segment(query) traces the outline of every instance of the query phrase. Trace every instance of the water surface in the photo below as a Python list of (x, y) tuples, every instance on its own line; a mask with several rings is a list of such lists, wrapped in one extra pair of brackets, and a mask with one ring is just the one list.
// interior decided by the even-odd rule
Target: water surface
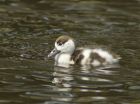
[[(140, 104), (140, 54), (140, 1), (138, 0), (124, 0), (126, 1), (118, 0), (117, 1), (111, 0), (48, 0), (1, 0), (0, 3), (0, 103), (3, 104), (95, 104)], [(57, 37), (64, 34), (69, 35), (76, 39), (77, 46), (87, 46), (91, 47), (95, 45), (103, 45), (114, 51), (122, 57), (119, 67), (97, 67), (99, 68), (74, 66), (69, 68), (63, 68), (54, 66), (53, 61), (46, 58), (47, 55), (53, 47), (53, 43)]]

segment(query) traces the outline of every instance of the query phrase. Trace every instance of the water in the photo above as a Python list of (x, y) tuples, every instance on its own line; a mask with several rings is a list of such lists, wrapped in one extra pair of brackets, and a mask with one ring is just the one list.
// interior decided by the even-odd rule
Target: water
[[(140, 66), (140, 20), (140, 0), (124, 0), (126, 1), (118, 0), (117, 1), (111, 0), (47, 0), (1, 0), (0, 3), (0, 103), (3, 104), (95, 104), (140, 104)], [(47, 55), (53, 47), (53, 43), (57, 37), (62, 34), (70, 35), (75, 38), (78, 46), (87, 46), (91, 47), (97, 44), (106, 46), (120, 55), (121, 55), (122, 59), (119, 67), (100, 67), (99, 68), (74, 66), (69, 68), (54, 67), (53, 60), (48, 60), (46, 57)]]

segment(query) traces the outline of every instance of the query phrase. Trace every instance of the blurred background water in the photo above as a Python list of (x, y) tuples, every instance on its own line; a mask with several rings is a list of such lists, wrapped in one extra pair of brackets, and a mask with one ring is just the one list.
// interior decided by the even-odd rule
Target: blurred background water
[[(0, 0), (0, 103), (3, 104), (140, 104), (140, 39), (140, 0), (65, 0)], [(84, 68), (77, 66), (66, 68), (55, 67), (52, 60), (48, 60), (46, 57), (48, 53), (53, 47), (54, 42), (57, 37), (64, 34), (69, 35), (75, 38), (78, 46), (92, 46), (96, 44), (107, 46), (112, 50), (121, 55), (122, 59), (120, 63), (120, 67), (116, 67), (112, 68), (106, 67), (92, 68), (94, 67)]]

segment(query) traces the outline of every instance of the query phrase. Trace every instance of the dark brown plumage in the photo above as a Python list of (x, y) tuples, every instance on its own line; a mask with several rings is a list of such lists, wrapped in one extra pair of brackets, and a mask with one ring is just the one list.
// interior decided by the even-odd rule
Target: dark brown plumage
[(77, 49), (76, 49), (72, 55), (71, 57), (71, 61), (72, 59), (76, 64), (80, 64), (82, 59), (85, 57), (82, 55), (82, 53), (83, 49), (79, 49), (81, 48)]
[(73, 39), (71, 37), (67, 36), (63, 35), (65, 36), (61, 36), (57, 38), (56, 43), (59, 45), (65, 44), (65, 41), (66, 43), (69, 39)]

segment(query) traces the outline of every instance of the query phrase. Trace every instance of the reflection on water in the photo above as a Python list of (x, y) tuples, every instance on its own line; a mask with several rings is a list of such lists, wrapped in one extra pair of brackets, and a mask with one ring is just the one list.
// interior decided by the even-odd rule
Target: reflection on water
[[(140, 72), (140, 47), (139, 43), (140, 37), (139, 35), (140, 31), (140, 0), (124, 0), (126, 1), (118, 0), (117, 1), (111, 0), (58, 0), (9, 0), (1, 0), (0, 3), (0, 103), (5, 104), (70, 104), (94, 104), (92, 103), (101, 104), (140, 104), (140, 84), (139, 80)], [(76, 39), (77, 45), (92, 47), (97, 44), (106, 46), (120, 55), (121, 55), (122, 59), (119, 66), (115, 66), (99, 67), (95, 68), (90, 66), (72, 66), (68, 68), (57, 67), (53, 65), (53, 61), (46, 58), (49, 51), (53, 47), (53, 43), (58, 36), (63, 34), (70, 35)]]
[[(66, 68), (55, 67), (54, 70), (52, 83), (56, 84), (55, 85), (54, 90), (57, 91), (64, 91), (65, 94), (67, 92), (68, 94), (61, 95), (62, 97), (59, 96), (54, 98), (53, 100), (69, 102), (74, 102), (72, 101), (79, 103), (88, 103), (92, 102), (97, 101), (103, 102), (109, 100), (108, 97), (104, 96), (104, 94), (108, 94), (106, 95), (110, 96), (112, 95), (107, 95), (111, 92), (118, 93), (118, 94), (125, 93), (125, 90), (122, 88), (126, 87), (122, 84), (116, 82), (109, 77), (110, 76), (117, 75), (117, 69), (113, 68), (106, 68), (100, 67), (96, 69), (96, 68), (91, 69), (87, 69), (85, 73), (85, 69), (83, 73), (82, 67), (80, 70), (75, 69), (75, 67), (72, 67), (68, 69)], [(93, 96), (89, 95), (92, 94)], [(48, 103), (47, 101), (45, 104)], [(79, 96), (78, 98), (76, 97)]]

